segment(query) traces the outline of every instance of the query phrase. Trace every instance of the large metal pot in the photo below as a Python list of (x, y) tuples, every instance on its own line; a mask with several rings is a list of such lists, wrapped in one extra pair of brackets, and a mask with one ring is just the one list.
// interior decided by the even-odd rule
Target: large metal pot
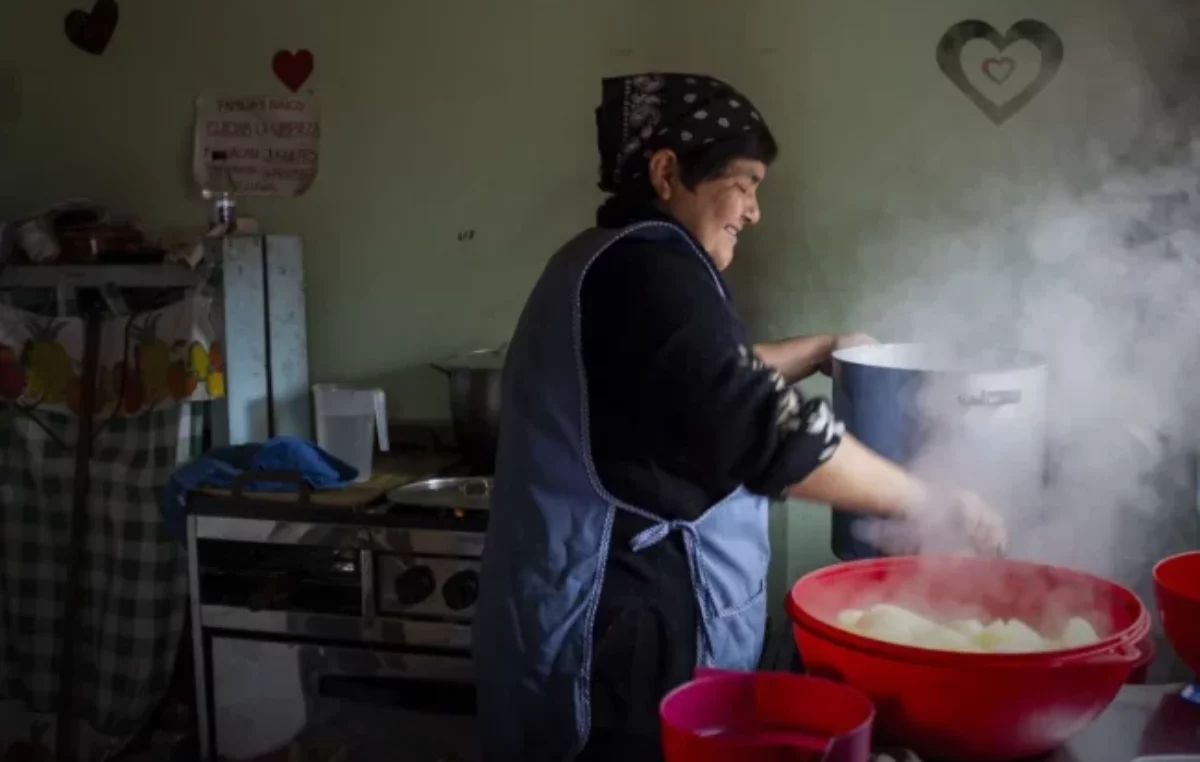
[[(988, 350), (963, 353), (924, 344), (887, 344), (852, 347), (833, 354), (834, 411), (853, 435), (876, 452), (935, 482), (975, 491), (1007, 513), (1038, 510), (1046, 476), (1047, 369), (1044, 358), (1031, 352)], [(843, 560), (877, 557), (885, 553), (867, 540), (866, 519), (841, 510), (833, 516), (832, 551)]]
[(476, 473), (491, 474), (494, 470), (498, 438), (501, 381), (507, 345), (498, 348), (473, 351), (446, 362), (433, 364), (434, 368), (448, 376), (451, 414), (456, 443), (467, 464)]

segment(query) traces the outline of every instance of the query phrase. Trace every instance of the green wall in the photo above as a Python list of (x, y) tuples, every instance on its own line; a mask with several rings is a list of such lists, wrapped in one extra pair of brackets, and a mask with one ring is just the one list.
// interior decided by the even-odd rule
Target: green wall
[[(748, 318), (761, 336), (867, 327), (885, 338), (902, 338), (912, 327), (888, 321), (893, 286), (907, 274), (964, 254), (954, 231), (1021, 208), (1054, 182), (1086, 183), (1106, 146), (1129, 141), (1144, 108), (1130, 18), (1154, 4), (1104, 0), (746, 0), (612, 0), (596, 2), (445, 0), (422, 3), (295, 0), (126, 2), (111, 48), (99, 59), (68, 47), (61, 30), (70, 0), (8, 0), (0, 6), (0, 219), (27, 213), (55, 200), (81, 195), (134, 211), (153, 227), (199, 223), (207, 211), (188, 179), (192, 104), (196, 95), (259, 95), (285, 92), (269, 70), (276, 49), (308, 47), (317, 58), (310, 85), (324, 111), (320, 177), (304, 198), (244, 202), (269, 230), (301, 233), (306, 241), (311, 359), (315, 378), (383, 383), (393, 417), (440, 417), (446, 414), (441, 378), (423, 367), (431, 358), (504, 340), (542, 263), (561, 241), (589, 222), (596, 201), (593, 114), (601, 75), (653, 68), (708, 71), (742, 87), (768, 117), (785, 150), (763, 191), (764, 221), (744, 242), (732, 275)], [(1067, 58), (1057, 78), (1028, 108), (1000, 128), (992, 124), (936, 70), (933, 53), (938, 37), (954, 22), (977, 16), (1002, 29), (1028, 15), (1048, 23), (1064, 37)], [(827, 515), (813, 508), (793, 512), (787, 526), (790, 575), (828, 560)], [(1020, 268), (1020, 243), (967, 250), (965, 254)]]

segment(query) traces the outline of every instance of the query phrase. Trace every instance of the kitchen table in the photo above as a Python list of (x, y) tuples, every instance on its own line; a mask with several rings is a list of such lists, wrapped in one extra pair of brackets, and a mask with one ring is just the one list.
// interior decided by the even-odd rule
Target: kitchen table
[(1160, 755), (1191, 755), (1200, 760), (1200, 706), (1186, 701), (1179, 696), (1183, 685), (1132, 685), (1124, 687), (1106, 711), (1065, 747), (1045, 757), (1045, 762), (1129, 762), (1139, 757), (1152, 757)]

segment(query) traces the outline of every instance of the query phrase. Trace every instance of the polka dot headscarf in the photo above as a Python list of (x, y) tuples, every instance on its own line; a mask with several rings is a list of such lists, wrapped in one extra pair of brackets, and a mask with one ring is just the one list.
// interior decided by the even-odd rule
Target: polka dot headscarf
[(753, 131), (770, 134), (761, 115), (749, 100), (731, 86), (717, 79), (699, 75), (651, 73), (603, 79), (602, 103), (596, 110), (598, 145), (601, 161), (600, 189), (615, 194), (622, 186), (643, 176), (648, 170), (648, 160), (654, 149), (667, 148), (682, 153)]

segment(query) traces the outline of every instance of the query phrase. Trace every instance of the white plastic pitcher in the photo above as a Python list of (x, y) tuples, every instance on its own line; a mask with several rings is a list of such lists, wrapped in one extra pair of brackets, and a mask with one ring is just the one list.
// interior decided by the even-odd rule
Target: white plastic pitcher
[(359, 470), (358, 482), (365, 481), (371, 477), (375, 438), (382, 452), (389, 451), (388, 428), (385, 393), (380, 389), (362, 389), (334, 384), (318, 384), (313, 387), (317, 443), (325, 451)]

